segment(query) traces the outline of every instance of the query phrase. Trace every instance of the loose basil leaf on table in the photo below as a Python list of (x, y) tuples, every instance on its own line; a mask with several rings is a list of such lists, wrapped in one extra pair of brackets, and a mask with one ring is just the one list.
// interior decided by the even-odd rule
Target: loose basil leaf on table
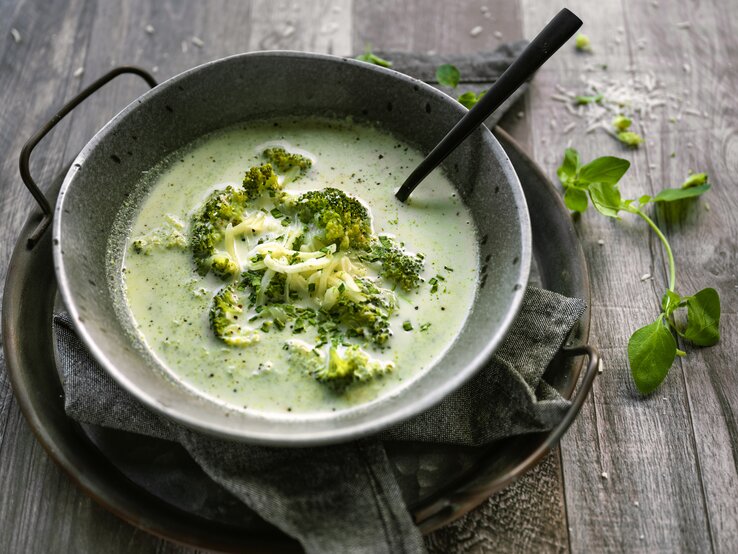
[(579, 169), (578, 176), (580, 182), (593, 183), (602, 183), (612, 185), (616, 184), (628, 170), (630, 166), (630, 162), (620, 158), (609, 156), (605, 156), (596, 159), (583, 166)]
[(635, 331), (628, 342), (628, 357), (634, 382), (641, 393), (646, 394), (653, 392), (664, 380), (677, 354), (676, 340), (665, 323), (663, 313), (654, 322)]
[(457, 88), (460, 78), (460, 71), (454, 66), (450, 64), (441, 64), (436, 70), (436, 78), (439, 84), (453, 88)]
[(720, 313), (720, 302), (718, 292), (713, 288), (706, 288), (689, 297), (685, 298), (687, 310), (687, 325), (681, 335), (695, 344), (701, 346), (711, 346), (717, 343), (720, 337), (719, 327)]
[(602, 182), (597, 182), (589, 185), (589, 193), (594, 207), (602, 214), (608, 217), (619, 219), (618, 213), (623, 206), (620, 193), (615, 185)]
[[(665, 378), (676, 356), (683, 356), (687, 354), (678, 348), (672, 329), (684, 338), (699, 346), (711, 346), (719, 341), (720, 300), (717, 291), (711, 288), (705, 289), (692, 296), (683, 297), (675, 291), (676, 281), (675, 259), (670, 245), (665, 235), (643, 209), (649, 203), (675, 202), (700, 196), (710, 189), (706, 173), (691, 174), (679, 188), (664, 189), (654, 196), (643, 195), (637, 199), (623, 199), (617, 185), (630, 166), (630, 161), (605, 155), (582, 166), (578, 152), (572, 148), (566, 148), (561, 166), (556, 171), (564, 190), (564, 202), (569, 209), (575, 212), (584, 212), (588, 206), (588, 196), (597, 211), (606, 216), (618, 219), (621, 211), (637, 215), (646, 222), (663, 244), (669, 263), (669, 285), (661, 300), (661, 312), (656, 321), (634, 332), (628, 342), (628, 357), (632, 375), (638, 389), (645, 394), (654, 391)], [(685, 306), (687, 311), (686, 325), (674, 320), (674, 313)], [(626, 117), (613, 123), (627, 128), (630, 122)]]
[(586, 191), (573, 187), (568, 187), (565, 192), (564, 198), (564, 202), (567, 208), (575, 212), (585, 212), (588, 206), (588, 200)]

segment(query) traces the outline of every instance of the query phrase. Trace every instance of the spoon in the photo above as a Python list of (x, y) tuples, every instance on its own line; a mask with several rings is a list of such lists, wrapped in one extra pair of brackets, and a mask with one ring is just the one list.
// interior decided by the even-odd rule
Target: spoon
[(395, 194), (396, 198), (402, 202), (406, 201), (410, 194), (425, 177), (434, 169), (479, 126), (519, 87), (564, 44), (565, 44), (582, 25), (582, 20), (564, 7), (531, 42), (520, 55), (503, 73), (472, 109), (463, 117), (457, 123), (435, 147), (409, 176)]

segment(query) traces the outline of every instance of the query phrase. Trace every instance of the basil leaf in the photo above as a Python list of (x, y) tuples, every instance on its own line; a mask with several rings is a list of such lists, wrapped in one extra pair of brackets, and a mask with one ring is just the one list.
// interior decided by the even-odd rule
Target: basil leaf
[(457, 87), (460, 79), (460, 72), (454, 65), (448, 64), (442, 64), (436, 70), (436, 78), (439, 84), (455, 88)]
[(667, 318), (678, 308), (681, 298), (679, 294), (668, 289), (663, 296), (661, 305), (663, 311)]
[(598, 158), (580, 168), (579, 176), (580, 183), (595, 183), (616, 184), (630, 167), (630, 162), (624, 159), (610, 156), (607, 156)]
[(467, 91), (458, 97), (458, 101), (464, 106), (468, 109), (470, 109), (476, 105), (486, 91), (481, 91), (478, 95), (471, 91)]
[(573, 178), (576, 177), (578, 171), (581, 166), (578, 151), (572, 148), (566, 148), (562, 165), (558, 168), (557, 173), (560, 179), (561, 179), (562, 174)]
[(628, 357), (632, 376), (639, 391), (644, 394), (651, 393), (662, 383), (675, 359), (677, 349), (674, 337), (663, 321), (664, 317), (662, 313), (656, 321), (635, 331), (628, 341)]
[(720, 303), (719, 296), (716, 290), (712, 288), (707, 288), (698, 292), (693, 296), (686, 298), (687, 314), (687, 327), (681, 335), (698, 346), (711, 346), (718, 342), (720, 338), (719, 326), (720, 314)]
[(681, 186), (682, 189), (686, 189), (703, 185), (707, 182), (708, 177), (706, 173), (697, 173), (689, 176), (684, 182)]
[(364, 53), (360, 55), (355, 57), (356, 60), (362, 61), (383, 67), (388, 68), (392, 66), (392, 62), (388, 60), (382, 58), (378, 56), (371, 52), (371, 50), (367, 48), (367, 49)]
[(567, 187), (564, 196), (564, 203), (569, 210), (580, 213), (586, 211), (588, 204), (587, 192), (573, 187)]
[(653, 199), (656, 202), (672, 202), (686, 199), (700, 196), (710, 189), (711, 185), (708, 183), (701, 184), (703, 185), (692, 186), (688, 188), (669, 188), (661, 190)]
[(620, 192), (615, 185), (604, 183), (592, 183), (589, 188), (589, 193), (594, 207), (602, 214), (608, 217), (619, 219), (618, 212), (620, 211), (622, 204)]

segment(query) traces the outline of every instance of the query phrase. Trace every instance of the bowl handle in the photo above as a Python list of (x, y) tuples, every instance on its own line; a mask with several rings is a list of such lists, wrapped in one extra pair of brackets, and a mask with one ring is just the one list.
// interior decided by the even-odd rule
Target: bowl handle
[(22, 148), (19, 160), (20, 173), (25, 185), (39, 205), (42, 211), (42, 218), (27, 241), (27, 249), (32, 249), (48, 227), (52, 219), (52, 211), (50, 203), (30, 174), (30, 155), (39, 142), (70, 112), (92, 94), (119, 75), (126, 74), (134, 74), (139, 76), (143, 79), (153, 88), (158, 84), (153, 76), (144, 69), (133, 66), (120, 66), (103, 75), (83, 90), (66, 104), (38, 131), (30, 138)]

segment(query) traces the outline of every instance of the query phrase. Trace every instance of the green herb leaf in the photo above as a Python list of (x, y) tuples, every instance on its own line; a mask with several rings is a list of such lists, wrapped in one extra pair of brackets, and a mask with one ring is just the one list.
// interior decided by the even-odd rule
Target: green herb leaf
[(457, 100), (464, 106), (468, 109), (471, 109), (478, 102), (479, 98), (475, 93), (471, 91), (467, 91), (458, 97)]
[(572, 187), (567, 187), (564, 196), (564, 202), (567, 208), (572, 211), (581, 213), (587, 210), (588, 204), (588, 200), (587, 193), (583, 190)]
[(585, 95), (579, 95), (575, 97), (575, 103), (578, 105), (584, 105), (592, 103), (601, 103), (604, 97), (602, 94), (598, 94), (589, 96)]
[(565, 186), (569, 183), (573, 183), (581, 166), (578, 152), (572, 148), (566, 148), (562, 165), (557, 170), (557, 174), (560, 180)]
[(639, 197), (638, 202), (641, 207), (648, 203), (653, 199), (650, 195), (641, 195), (643, 196)]
[(580, 51), (591, 52), (592, 48), (591, 47), (591, 42), (588, 36), (580, 32), (575, 38), (575, 45), (576, 49)]
[(708, 191), (712, 186), (708, 183), (704, 183), (704, 184), (687, 188), (669, 188), (661, 190), (653, 199), (656, 202), (672, 202), (697, 197)]
[(410, 321), (407, 321), (403, 322), (403, 329), (408, 332), (413, 330), (413, 326), (411, 322)]
[(706, 288), (685, 299), (687, 308), (687, 327), (681, 335), (695, 344), (701, 346), (710, 346), (716, 344), (720, 338), (719, 326), (720, 314), (720, 303), (719, 296), (716, 290), (712, 288)]
[(640, 144), (644, 142), (644, 139), (637, 133), (629, 131), (622, 131), (617, 133), (617, 138), (623, 143), (628, 146), (633, 148), (637, 148)]
[(622, 115), (618, 115), (613, 119), (612, 124), (616, 131), (626, 131), (630, 127), (632, 123), (631, 119), (627, 117)]
[(696, 173), (689, 176), (684, 182), (681, 186), (682, 189), (688, 189), (693, 187), (697, 187), (703, 185), (707, 183), (708, 177), (706, 173)]
[(579, 178), (580, 184), (585, 183), (593, 183), (616, 184), (628, 170), (631, 163), (627, 160), (610, 156), (604, 156), (596, 159), (581, 167), (579, 174)]
[(615, 185), (607, 183), (593, 183), (589, 188), (590, 197), (595, 208), (602, 214), (608, 217), (619, 219), (618, 213), (623, 205), (620, 193)]
[(681, 301), (680, 295), (673, 291), (667, 290), (662, 298), (662, 310), (667, 318), (678, 308)]
[(664, 315), (660, 314), (656, 321), (635, 331), (628, 341), (628, 357), (633, 378), (638, 389), (641, 393), (646, 394), (653, 392), (664, 380), (676, 356), (676, 342), (671, 332), (664, 323)]
[(439, 84), (453, 88), (457, 88), (460, 78), (460, 72), (453, 64), (441, 64), (436, 70), (436, 78)]
[(378, 56), (371, 52), (371, 47), (367, 46), (364, 53), (356, 57), (355, 59), (383, 67), (388, 68), (392, 66), (392, 62), (388, 60), (382, 58)]

